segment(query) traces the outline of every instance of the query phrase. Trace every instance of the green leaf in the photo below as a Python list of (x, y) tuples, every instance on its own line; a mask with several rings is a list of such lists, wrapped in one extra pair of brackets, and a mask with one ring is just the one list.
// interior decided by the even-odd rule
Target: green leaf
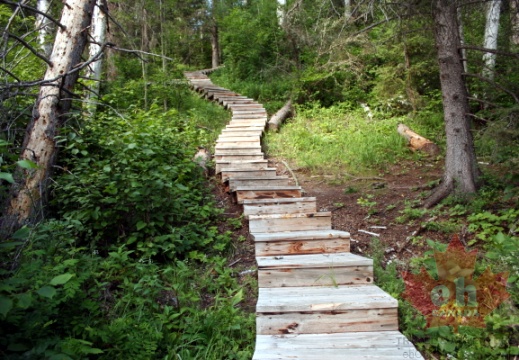
[(105, 165), (103, 168), (104, 173), (105, 172), (109, 172), (111, 171), (111, 167), (109, 165)]
[(3, 249), (15, 247), (19, 245), (23, 244), (23, 242), (18, 241), (16, 242), (12, 242), (0, 243), (0, 249)]
[(0, 296), (0, 314), (1, 314), (5, 317), (10, 310), (12, 309), (13, 303), (11, 299), (4, 296)]
[(30, 229), (26, 226), (23, 226), (23, 227), (17, 230), (12, 236), (13, 239), (18, 240), (26, 240), (30, 233)]
[(35, 163), (29, 160), (24, 159), (24, 160), (17, 161), (18, 166), (19, 166), (26, 169), (34, 169), (38, 168), (38, 165)]
[(2, 179), (10, 183), (14, 183), (14, 179), (11, 173), (0, 172), (0, 179)]
[(55, 296), (57, 292), (55, 288), (51, 286), (44, 286), (38, 290), (37, 293), (42, 296), (51, 299)]
[(139, 231), (147, 226), (148, 225), (144, 222), (143, 221), (139, 221), (136, 225), (138, 231)]
[(50, 282), (51, 285), (62, 285), (68, 282), (74, 275), (75, 274), (66, 273), (65, 274), (59, 275), (53, 278)]
[(32, 295), (29, 293), (22, 293), (18, 295), (17, 296), (17, 307), (24, 309), (28, 308), (32, 303)]

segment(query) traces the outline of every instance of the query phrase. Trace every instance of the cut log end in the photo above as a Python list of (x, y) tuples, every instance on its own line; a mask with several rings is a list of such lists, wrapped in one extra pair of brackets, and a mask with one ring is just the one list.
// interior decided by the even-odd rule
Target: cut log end
[(439, 155), (440, 151), (439, 147), (435, 143), (428, 139), (427, 139), (416, 133), (404, 124), (399, 124), (397, 128), (398, 133), (407, 139), (410, 148), (414, 151), (422, 151), (426, 153), (431, 156), (435, 156)]

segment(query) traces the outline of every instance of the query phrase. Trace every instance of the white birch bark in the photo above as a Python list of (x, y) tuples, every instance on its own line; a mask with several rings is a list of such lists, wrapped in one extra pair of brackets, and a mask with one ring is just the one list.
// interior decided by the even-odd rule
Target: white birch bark
[[(102, 46), (106, 40), (107, 21), (106, 10), (106, 4), (105, 0), (97, 0), (97, 2), (93, 12), (90, 32), (90, 36), (93, 41), (89, 44), (89, 57), (94, 58), (101, 50)], [(95, 115), (96, 105), (91, 102), (98, 99), (98, 97), (102, 72), (102, 63), (103, 65), (102, 57), (100, 57), (91, 64), (88, 69), (87, 77), (94, 81), (90, 87), (91, 91), (87, 93), (86, 100), (86, 107), (89, 114), (91, 116)]]
[(32, 120), (27, 129), (21, 159), (32, 161), (38, 166), (34, 169), (24, 170), (22, 179), (17, 183), (13, 185), (13, 195), (8, 206), (7, 213), (15, 223), (21, 224), (38, 217), (43, 209), (48, 182), (56, 155), (55, 136), (62, 120), (61, 117), (70, 109), (70, 101), (64, 101), (63, 98), (70, 98), (70, 94), (77, 79), (78, 72), (67, 75), (75, 66), (81, 62), (81, 57), (87, 41), (87, 33), (93, 11), (95, 0), (65, 0), (62, 15), (60, 22), (64, 27), (58, 29), (50, 59), (52, 65), (47, 68), (44, 79), (49, 80), (49, 84), (41, 87), (33, 112)]
[[(35, 26), (37, 30), (38, 34), (38, 44), (47, 58), (50, 54), (52, 49), (52, 45), (49, 41), (49, 37), (53, 29), (51, 21), (46, 17), (40, 14), (37, 14), (36, 19)], [(37, 0), (37, 10), (38, 10), (46, 14), (49, 12), (50, 6), (50, 0)]]
[(344, 0), (344, 16), (346, 20), (349, 20), (352, 14), (351, 11), (351, 0)]
[(277, 14), (279, 26), (284, 27), (285, 18), (286, 10), (286, 0), (277, 0), (278, 5), (277, 8)]
[[(484, 38), (484, 43), (483, 47), (488, 49), (497, 50), (497, 45), (498, 36), (500, 13), (502, 0), (492, 0), (488, 5)], [(490, 53), (485, 53), (483, 56), (484, 68), (481, 75), (490, 79), (494, 79), (494, 71), (496, 59), (496, 54)]]

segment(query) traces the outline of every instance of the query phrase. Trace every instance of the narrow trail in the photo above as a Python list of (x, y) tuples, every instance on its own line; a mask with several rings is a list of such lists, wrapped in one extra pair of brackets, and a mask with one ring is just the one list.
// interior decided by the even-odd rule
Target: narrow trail
[(398, 330), (398, 301), (373, 284), (373, 260), (350, 253), (350, 233), (331, 229), (331, 212), (317, 212), (316, 197), (303, 197), (301, 187), (292, 185), (292, 180), (285, 176), (277, 176), (275, 168), (269, 168), (260, 142), (267, 122), (267, 113), (263, 106), (255, 101), (213, 84), (207, 76), (208, 70), (184, 73), (193, 89), (209, 100), (215, 101), (232, 111), (232, 120), (220, 134), (215, 147), (216, 172), (239, 204), (243, 204), (244, 216), (248, 217), (250, 233), (255, 243), (259, 292), (256, 310), (256, 345), (253, 359), (311, 359), (315, 360), (356, 359), (423, 359), (420, 353)]

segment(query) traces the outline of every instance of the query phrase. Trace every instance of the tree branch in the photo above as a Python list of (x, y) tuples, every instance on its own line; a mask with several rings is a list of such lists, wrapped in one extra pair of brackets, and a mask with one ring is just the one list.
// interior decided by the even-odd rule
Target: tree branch
[(507, 52), (491, 49), (481, 47), (466, 45), (462, 45), (459, 49), (464, 49), (480, 51), (482, 52), (491, 53), (504, 56), (514, 57), (519, 58), (519, 53)]
[(33, 12), (41, 15), (47, 18), (58, 26), (63, 30), (67, 28), (57, 20), (45, 13), (37, 9), (30, 6), (26, 5), (21, 2), (16, 3), (8, 0), (2, 0), (3, 3), (14, 6), (18, 6)]
[(3, 71), (16, 80), (16, 81), (21, 82), (21, 80), (16, 76), (12, 73), (6, 69), (0, 66), (0, 70), (2, 70)]
[(37, 52), (37, 50), (35, 49), (23, 39), (13, 34), (9, 33), (7, 35), (12, 38), (16, 40), (26, 47), (28, 49), (36, 56), (44, 61), (51, 67), (53, 66), (52, 62), (51, 62), (44, 56)]
[(488, 83), (506, 93), (512, 97), (518, 104), (519, 102), (519, 97), (513, 92), (507, 89), (503, 86), (487, 78), (477, 74), (469, 73), (465, 73), (461, 74), (464, 76), (473, 77), (479, 79)]

